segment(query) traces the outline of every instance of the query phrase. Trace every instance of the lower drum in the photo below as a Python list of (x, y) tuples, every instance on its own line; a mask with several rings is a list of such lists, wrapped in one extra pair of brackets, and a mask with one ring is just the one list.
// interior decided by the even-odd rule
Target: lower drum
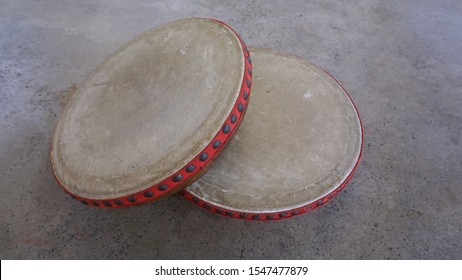
[(234, 139), (211, 169), (198, 180), (181, 193), (189, 200), (213, 212), (231, 217), (252, 220), (274, 220), (291, 217), (314, 209), (328, 202), (346, 186), (355, 171), (361, 156), (363, 141), (363, 131), (358, 112), (350, 97), (338, 82), (326, 72), (314, 65), (296, 56), (266, 49), (252, 49), (250, 53), (253, 61), (253, 77), (252, 98), (249, 109)]

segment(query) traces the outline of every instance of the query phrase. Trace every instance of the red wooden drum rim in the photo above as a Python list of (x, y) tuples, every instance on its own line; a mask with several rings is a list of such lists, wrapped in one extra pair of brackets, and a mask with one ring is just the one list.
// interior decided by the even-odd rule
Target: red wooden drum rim
[[(56, 174), (55, 168), (51, 164), (54, 177), (61, 189), (75, 199), (86, 205), (103, 208), (118, 208), (138, 205), (152, 201), (176, 192), (187, 186), (207, 170), (221, 152), (222, 150), (235, 133), (246, 111), (249, 100), (252, 81), (252, 68), (250, 54), (245, 44), (235, 30), (225, 23), (215, 19), (209, 19), (223, 25), (235, 34), (239, 41), (243, 52), (244, 68), (242, 80), (239, 95), (234, 105), (225, 122), (220, 130), (200, 153), (196, 157), (174, 173), (160, 182), (143, 190), (129, 195), (107, 199), (92, 199), (83, 197), (71, 192), (61, 183)], [(52, 140), (51, 147), (54, 144)]]
[(355, 163), (353, 168), (344, 181), (334, 190), (317, 200), (300, 207), (289, 210), (270, 212), (260, 212), (256, 213), (248, 212), (243, 212), (224, 208), (203, 200), (187, 191), (187, 189), (181, 191), (178, 193), (193, 203), (205, 209), (210, 212), (228, 217), (246, 220), (261, 221), (281, 220), (299, 215), (313, 210), (325, 204), (330, 201), (346, 187), (355, 173), (362, 156), (364, 136), (362, 121), (357, 107), (348, 93), (338, 80), (321, 67), (317, 66), (336, 82), (347, 96), (353, 106), (358, 118), (360, 126), (361, 141), (359, 155)]

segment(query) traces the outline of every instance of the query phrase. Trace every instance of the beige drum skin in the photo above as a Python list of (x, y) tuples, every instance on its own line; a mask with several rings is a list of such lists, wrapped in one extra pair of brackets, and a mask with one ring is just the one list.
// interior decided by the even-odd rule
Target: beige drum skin
[(296, 56), (266, 49), (251, 49), (250, 53), (253, 61), (253, 76), (252, 99), (245, 118), (233, 141), (212, 168), (198, 180), (181, 192), (185, 197), (197, 204), (213, 212), (236, 218), (259, 220), (272, 220), (290, 217), (313, 209), (327, 202), (343, 189), (353, 174), (361, 156), (363, 137), (362, 127), (359, 115), (351, 99), (339, 83), (322, 69)]
[(55, 177), (65, 191), (85, 204), (100, 207), (120, 207), (133, 205), (156, 199), (181, 189), (205, 172), (234, 133), (245, 112), (251, 87), (251, 66), (248, 51), (238, 35), (227, 24), (211, 19), (187, 19), (170, 23), (153, 30), (148, 31), (129, 42), (100, 64), (80, 86), (66, 108), (56, 127), (51, 146), (51, 160)]

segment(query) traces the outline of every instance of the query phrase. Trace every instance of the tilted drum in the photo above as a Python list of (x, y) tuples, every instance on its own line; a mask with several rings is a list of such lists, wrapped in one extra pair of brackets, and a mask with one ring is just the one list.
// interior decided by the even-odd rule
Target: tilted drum
[(88, 205), (100, 207), (123, 207), (147, 202), (177, 191), (193, 181), (205, 172), (234, 133), (246, 110), (251, 84), (251, 67), (249, 53), (237, 34), (225, 24), (212, 19), (188, 19), (174, 22), (140, 35), (118, 50), (97, 67), (78, 89), (70, 101), (57, 125), (52, 141), (51, 158), (54, 175), (63, 189), (73, 197)]

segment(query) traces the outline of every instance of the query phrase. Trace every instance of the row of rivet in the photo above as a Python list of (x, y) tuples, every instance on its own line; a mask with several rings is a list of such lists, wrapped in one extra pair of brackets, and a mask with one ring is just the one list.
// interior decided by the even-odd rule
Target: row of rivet
[(183, 191), (179, 193), (184, 196), (189, 200), (202, 207), (214, 213), (215, 213), (230, 217), (251, 220), (269, 220), (282, 219), (292, 217), (315, 209), (321, 206), (331, 200), (339, 193), (344, 189), (351, 179), (354, 171), (338, 188), (322, 198), (317, 201), (303, 207), (287, 211), (269, 214), (255, 214), (224, 210), (217, 207), (213, 206), (190, 194)]

